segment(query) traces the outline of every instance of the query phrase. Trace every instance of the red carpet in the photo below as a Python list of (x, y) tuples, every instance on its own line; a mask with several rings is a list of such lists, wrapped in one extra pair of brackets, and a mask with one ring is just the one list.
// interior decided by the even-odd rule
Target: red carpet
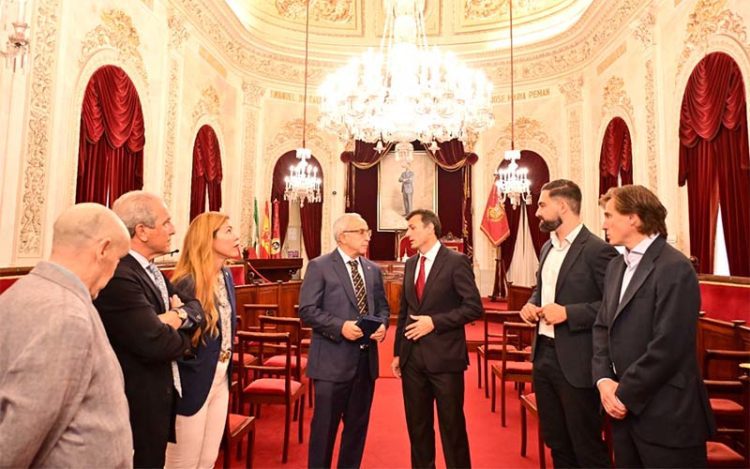
[[(536, 420), (530, 417), (528, 432), (529, 439), (527, 457), (520, 457), (520, 404), (511, 384), (507, 393), (508, 425), (505, 429), (500, 426), (499, 413), (490, 413), (490, 402), (476, 385), (476, 368), (473, 363), (466, 373), (465, 408), (473, 466), (477, 468), (510, 468), (539, 467), (536, 439)], [(405, 421), (400, 380), (393, 378), (389, 370), (382, 372), (381, 378), (377, 381), (370, 424), (362, 468), (410, 468), (409, 444)], [(299, 444), (296, 439), (296, 422), (293, 422), (289, 459), (286, 465), (281, 464), (281, 456), (283, 432), (283, 415), (281, 406), (264, 406), (261, 419), (257, 420), (254, 461), (255, 467), (286, 467), (290, 468), (307, 467), (307, 443), (309, 435), (309, 423), (313, 409), (305, 408), (305, 443)], [(392, 337), (390, 332), (388, 339), (381, 347), (381, 355), (391, 355)], [(437, 467), (444, 467), (442, 453), (438, 442)], [(244, 459), (237, 460), (233, 454), (232, 467), (242, 467)], [(436, 438), (439, 443), (439, 433), (436, 428)], [(219, 460), (216, 467), (222, 467)], [(472, 363), (476, 358), (471, 354)], [(548, 453), (547, 462), (551, 461)]]

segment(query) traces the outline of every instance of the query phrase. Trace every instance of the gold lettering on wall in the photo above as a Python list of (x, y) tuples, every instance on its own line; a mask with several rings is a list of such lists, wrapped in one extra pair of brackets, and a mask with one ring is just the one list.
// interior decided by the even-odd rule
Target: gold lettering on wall
[(227, 74), (226, 70), (216, 58), (203, 47), (201, 46), (199, 50), (199, 55), (213, 68), (224, 78), (227, 78)]
[[(304, 95), (296, 93), (286, 92), (275, 90), (271, 90), (270, 94), (271, 98), (278, 99), (286, 101), (295, 102), (300, 102), (300, 103), (304, 101)], [(316, 104), (320, 104), (321, 100), (321, 96), (315, 96), (308, 94), (307, 99), (309, 103)]]
[(601, 75), (603, 71), (604, 71), (626, 52), (626, 43), (623, 43), (597, 66), (597, 74)]
[[(541, 97), (545, 97), (550, 95), (550, 88), (541, 88), (527, 91), (517, 92), (513, 95), (515, 101), (519, 101), (523, 100), (540, 98)], [(495, 104), (510, 102), (510, 94), (494, 95), (492, 98), (492, 103)]]

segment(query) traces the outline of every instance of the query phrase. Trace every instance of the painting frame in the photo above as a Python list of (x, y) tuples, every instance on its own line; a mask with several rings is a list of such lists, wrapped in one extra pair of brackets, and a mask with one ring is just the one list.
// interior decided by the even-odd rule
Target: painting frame
[[(384, 232), (399, 232), (407, 229), (401, 185), (399, 178), (404, 170), (404, 165), (402, 161), (397, 161), (394, 153), (390, 153), (382, 159), (378, 165), (377, 229)], [(437, 198), (437, 165), (425, 151), (414, 151), (413, 160), (408, 166), (414, 174), (411, 210), (418, 209), (426, 209), (436, 212)]]

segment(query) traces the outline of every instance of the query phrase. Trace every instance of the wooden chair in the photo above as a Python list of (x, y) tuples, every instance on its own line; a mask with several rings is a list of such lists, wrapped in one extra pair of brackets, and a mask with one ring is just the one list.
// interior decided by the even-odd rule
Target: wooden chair
[(243, 438), (247, 437), (245, 467), (249, 469), (253, 467), (253, 453), (255, 434), (255, 417), (231, 413), (227, 414), (227, 422), (225, 428), (225, 432), (222, 444), (224, 457), (223, 460), (223, 468), (229, 469), (231, 461), (231, 449), (233, 445), (237, 445), (237, 458), (241, 457), (242, 445), (240, 444)]
[[(526, 458), (527, 440), (527, 412), (538, 419), (538, 410), (535, 393), (530, 393), (520, 395), (521, 411), (521, 425), (522, 429), (521, 434), (521, 456)], [(540, 425), (537, 425), (537, 435), (539, 459), (540, 469), (546, 469), (546, 458), (545, 445), (543, 439)]]
[[(283, 317), (259, 316), (260, 332), (266, 332), (273, 330), (280, 332), (289, 332), (292, 346), (292, 378), (301, 382), (307, 366), (307, 356), (302, 353), (303, 346), (302, 345), (303, 333), (301, 324), (301, 320), (297, 317)], [(274, 355), (265, 360), (264, 365), (269, 366), (283, 366), (285, 358), (283, 355)], [(312, 381), (308, 380), (308, 387), (311, 388)], [(299, 409), (295, 408), (295, 417)]]
[[(750, 361), (750, 351), (730, 350), (717, 350), (709, 349), (704, 352), (703, 372), (704, 382), (709, 393), (709, 402), (717, 423), (717, 435), (730, 441), (740, 439), (744, 433), (742, 429), (744, 416), (748, 412), (743, 404), (742, 384), (739, 378), (733, 379), (740, 373), (736, 371), (741, 363)], [(718, 370), (713, 377), (709, 370)]]
[[(311, 345), (312, 333), (312, 328), (308, 327), (305, 327), (304, 323), (302, 323), (301, 332), (301, 347), (302, 353), (309, 356), (309, 350)], [(308, 403), (309, 407), (313, 407), (313, 399), (314, 393), (313, 380), (308, 380)], [(299, 305), (295, 303), (294, 307), (294, 311), (295, 317), (299, 317)]]
[(484, 325), (484, 331), (483, 344), (478, 346), (476, 350), (477, 358), (477, 370), (478, 388), (482, 389), (482, 377), (484, 377), (485, 389), (485, 397), (489, 397), (489, 388), (488, 384), (489, 374), (488, 361), (492, 360), (496, 361), (501, 360), (501, 356), (503, 345), (503, 338), (502, 333), (489, 332), (489, 323), (497, 323), (502, 324), (509, 320), (516, 320), (520, 319), (518, 311), (499, 311), (485, 310), (483, 315)]
[(524, 383), (532, 383), (532, 364), (529, 360), (531, 353), (531, 342), (536, 331), (536, 327), (525, 323), (505, 322), (503, 328), (503, 340), (504, 344), (510, 344), (509, 335), (517, 335), (515, 349), (503, 346), (501, 357), (501, 363), (492, 365), (492, 378), (491, 411), (495, 412), (496, 390), (496, 378), (500, 378), (501, 398), (501, 426), (506, 427), (506, 381), (518, 383), (519, 395), (523, 392)]
[[(734, 447), (719, 441), (711, 441), (707, 442), (707, 451), (708, 467), (725, 468), (746, 468), (750, 467), (750, 412), (744, 412), (742, 430), (742, 441)], [(743, 375), (739, 378), (742, 388), (742, 404), (745, 409), (750, 409), (750, 363), (745, 363), (740, 365)]]
[(258, 317), (261, 316), (272, 316), (279, 317), (279, 304), (243, 304), (242, 308), (243, 312), (243, 323), (245, 327), (244, 330), (259, 330), (252, 326), (259, 326)]
[[(248, 383), (244, 380), (244, 374), (240, 374), (240, 408), (244, 409), (245, 404), (250, 404), (250, 414), (256, 416), (255, 412), (262, 404), (285, 405), (285, 415), (284, 440), (282, 455), (282, 463), (286, 463), (288, 456), (289, 438), (292, 415), (292, 406), (299, 410), (298, 419), (298, 442), (303, 443), (303, 425), (305, 384), (297, 380), (292, 379), (292, 347), (290, 333), (286, 332), (254, 332), (240, 331), (238, 334), (240, 355), (244, 352), (244, 348), (258, 346), (258, 362), (248, 367), (254, 372), (254, 379)], [(270, 349), (276, 354), (281, 353), (284, 357), (282, 366), (273, 366), (264, 364), (268, 355), (264, 352)], [(269, 378), (265, 375), (280, 376), (280, 378)]]

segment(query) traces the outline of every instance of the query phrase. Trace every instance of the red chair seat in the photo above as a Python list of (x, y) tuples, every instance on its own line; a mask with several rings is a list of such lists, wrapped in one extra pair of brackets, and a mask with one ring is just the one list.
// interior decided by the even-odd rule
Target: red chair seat
[(709, 467), (743, 467), (745, 461), (742, 455), (736, 452), (726, 445), (718, 442), (709, 441), (706, 443), (707, 447), (707, 458)]
[(718, 415), (736, 415), (740, 416), (743, 415), (744, 409), (741, 405), (734, 401), (730, 399), (716, 398), (709, 398), (710, 405), (713, 412)]
[[(266, 359), (263, 366), (269, 366), (284, 367), (286, 363), (286, 355), (277, 355)], [(290, 364), (292, 369), (296, 369), (296, 356), (291, 356), (290, 360)], [(300, 360), (303, 369), (306, 369), (307, 363), (307, 358), (302, 356)]]
[[(533, 366), (533, 363), (524, 361), (523, 362), (513, 361), (507, 361), (506, 364), (506, 373), (524, 373), (531, 374)], [(503, 369), (497, 365), (492, 366), (497, 367), (501, 370)]]
[(536, 411), (538, 409), (537, 404), (536, 397), (535, 393), (528, 393), (530, 394), (525, 394), (521, 396), (521, 399), (524, 400), (531, 409)]
[[(285, 392), (285, 380), (281, 378), (261, 378), (253, 381), (244, 389), (244, 392), (250, 394), (277, 394), (283, 396)], [(292, 380), (290, 382), (290, 390), (292, 395), (296, 394), (302, 386), (300, 382)]]
[[(254, 362), (256, 358), (254, 355), (245, 353), (243, 355), (245, 367), (250, 365)], [(234, 366), (237, 366), (239, 362), (239, 353), (236, 352), (232, 354), (232, 362)]]
[(309, 347), (311, 343), (311, 339), (309, 338), (302, 338), (301, 341), (302, 348)]

